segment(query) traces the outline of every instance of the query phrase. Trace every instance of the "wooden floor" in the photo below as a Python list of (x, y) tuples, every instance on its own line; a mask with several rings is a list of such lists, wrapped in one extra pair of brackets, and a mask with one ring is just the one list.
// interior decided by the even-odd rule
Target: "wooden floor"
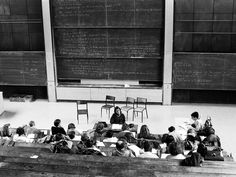
[[(140, 129), (141, 125), (146, 124), (148, 125), (151, 132), (157, 134), (161, 134), (167, 132), (167, 128), (172, 125), (175, 125), (180, 119), (189, 118), (192, 112), (197, 111), (200, 113), (202, 119), (205, 120), (208, 115), (212, 117), (213, 126), (215, 127), (216, 131), (220, 138), (224, 149), (228, 152), (232, 152), (235, 159), (236, 155), (236, 139), (234, 138), (236, 121), (236, 105), (220, 105), (198, 104), (189, 104), (187, 105), (181, 104), (169, 106), (155, 105), (148, 105), (148, 120), (145, 116), (142, 124), (140, 116), (133, 121), (131, 120), (132, 114), (129, 114), (128, 122), (138, 124)], [(20, 102), (11, 102), (7, 100), (4, 100), (4, 106), (5, 112), (0, 117), (0, 126), (6, 123), (10, 123), (12, 127), (17, 127), (26, 124), (31, 120), (35, 120), (37, 128), (48, 129), (53, 125), (53, 121), (57, 118), (62, 119), (62, 125), (66, 130), (68, 124), (72, 122), (77, 124), (76, 114), (76, 104), (72, 102), (62, 102), (50, 103), (46, 100), (37, 100), (34, 102), (18, 103)], [(89, 103), (89, 125), (87, 122), (86, 117), (82, 117), (79, 125), (77, 125), (78, 129), (82, 131), (84, 130), (91, 129), (97, 121), (105, 121), (110, 122), (105, 111), (103, 113), (103, 118), (100, 117), (100, 110), (102, 103)], [(121, 103), (117, 106), (123, 106)]]

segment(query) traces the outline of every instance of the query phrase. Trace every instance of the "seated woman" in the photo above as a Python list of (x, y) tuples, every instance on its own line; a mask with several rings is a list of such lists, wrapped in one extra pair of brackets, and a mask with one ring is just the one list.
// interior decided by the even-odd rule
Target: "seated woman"
[(167, 156), (166, 159), (183, 159), (187, 158), (182, 154), (184, 154), (183, 151), (184, 151), (184, 147), (182, 143), (173, 142), (169, 144), (169, 151), (170, 155)]
[(16, 133), (13, 137), (13, 141), (16, 142), (31, 142), (31, 140), (26, 137), (25, 134), (24, 128), (20, 127), (18, 127), (16, 131)]
[(119, 139), (117, 143), (116, 144), (116, 150), (112, 152), (112, 156), (118, 156), (131, 157), (135, 157), (132, 152), (132, 151), (128, 149), (127, 145), (127, 141), (126, 141), (123, 139)]
[(58, 133), (62, 133), (60, 134), (66, 135), (66, 133), (63, 127), (60, 126), (61, 120), (60, 119), (56, 119), (54, 122), (54, 126), (51, 127), (52, 136), (53, 135), (54, 135)]
[(114, 108), (114, 112), (110, 120), (110, 123), (113, 124), (124, 124), (125, 122), (125, 117), (123, 113), (122, 113), (120, 108), (117, 106)]
[(155, 136), (151, 134), (147, 126), (148, 125), (142, 125), (140, 131), (140, 133), (138, 135), (138, 139), (142, 138), (147, 139), (151, 139), (155, 140), (157, 138), (153, 137)]

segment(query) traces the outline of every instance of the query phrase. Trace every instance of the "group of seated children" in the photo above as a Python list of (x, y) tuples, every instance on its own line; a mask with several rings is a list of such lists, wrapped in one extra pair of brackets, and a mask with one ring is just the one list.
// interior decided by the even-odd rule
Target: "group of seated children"
[[(124, 115), (119, 107), (115, 107), (114, 112), (110, 120), (110, 124), (122, 124), (122, 131), (113, 133), (112, 129), (108, 128), (105, 122), (98, 123), (94, 130), (90, 130), (82, 134), (78, 131), (73, 123), (69, 123), (67, 132), (61, 125), (61, 120), (57, 118), (54, 122), (54, 126), (51, 127), (51, 131), (52, 135), (43, 137), (36, 142), (41, 143), (52, 143), (52, 152), (63, 153), (105, 155), (97, 146), (100, 141), (116, 143), (112, 153), (113, 156), (139, 157), (142, 158), (159, 158), (164, 157), (168, 159), (186, 159), (186, 150), (193, 152), (199, 152), (203, 158), (206, 152), (206, 146), (209, 146), (220, 149), (221, 145), (219, 137), (215, 135), (215, 131), (212, 126), (210, 118), (209, 120), (208, 118), (203, 126), (197, 112), (192, 113), (191, 116), (193, 122), (188, 129), (186, 138), (184, 139), (176, 132), (174, 126), (170, 126), (168, 129), (168, 133), (164, 134), (160, 140), (150, 132), (147, 125), (142, 125), (137, 136), (132, 133), (133, 124), (126, 124)], [(35, 126), (34, 121), (30, 121), (29, 125), (17, 128), (16, 133), (13, 137), (13, 141), (18, 142), (33, 142), (26, 136), (30, 134), (38, 134), (39, 130)], [(1, 133), (1, 137), (11, 137), (9, 130), (9, 124), (5, 124)]]

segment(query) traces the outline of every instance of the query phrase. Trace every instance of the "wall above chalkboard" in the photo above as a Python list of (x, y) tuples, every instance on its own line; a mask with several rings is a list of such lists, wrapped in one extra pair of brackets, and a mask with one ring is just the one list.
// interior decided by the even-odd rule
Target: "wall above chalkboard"
[(236, 54), (221, 54), (199, 53), (175, 53), (173, 61), (173, 89), (192, 89), (213, 90), (236, 90)]

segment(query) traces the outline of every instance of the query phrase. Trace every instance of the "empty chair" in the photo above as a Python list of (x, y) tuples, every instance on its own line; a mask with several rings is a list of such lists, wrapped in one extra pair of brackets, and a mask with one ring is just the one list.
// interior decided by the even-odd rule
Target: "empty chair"
[(126, 118), (128, 121), (128, 114), (129, 110), (130, 110), (134, 109), (135, 99), (131, 97), (127, 97), (126, 100), (126, 105), (122, 107), (121, 106), (122, 111), (126, 111), (127, 115), (126, 113)]
[(141, 122), (143, 122), (143, 112), (146, 111), (146, 115), (148, 119), (147, 106), (147, 98), (145, 98), (137, 97), (136, 103), (136, 107), (133, 111), (133, 122), (134, 120), (134, 116), (136, 112), (138, 116), (139, 111), (141, 114)]
[(102, 110), (105, 109), (107, 113), (108, 110), (108, 116), (110, 119), (110, 109), (115, 107), (115, 97), (114, 96), (106, 95), (105, 103), (106, 104), (102, 106), (101, 109), (101, 118), (102, 116)]
[(86, 101), (77, 101), (77, 105), (76, 103), (77, 109), (77, 119), (79, 124), (79, 119), (80, 115), (86, 115), (87, 117), (87, 124), (89, 120), (88, 111), (88, 105)]

